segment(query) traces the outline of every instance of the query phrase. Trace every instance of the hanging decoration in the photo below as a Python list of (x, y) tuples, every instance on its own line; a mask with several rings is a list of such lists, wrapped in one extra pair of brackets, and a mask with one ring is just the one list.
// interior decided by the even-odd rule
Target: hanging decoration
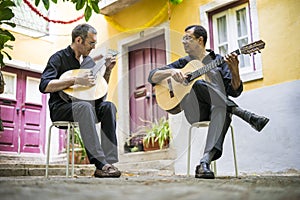
[(170, 0), (171, 3), (176, 5), (182, 3), (183, 0)]
[(159, 13), (148, 22), (143, 25), (139, 27), (130, 29), (131, 28), (126, 28), (121, 25), (115, 21), (112, 17), (106, 16), (105, 17), (106, 20), (116, 29), (121, 32), (124, 32), (136, 30), (148, 28), (153, 26), (157, 24), (162, 21), (165, 17), (166, 13), (168, 14), (168, 18), (170, 21), (171, 17), (171, 4), (176, 5), (177, 5), (183, 2), (183, 0), (167, 0), (167, 2), (163, 8), (159, 11)]
[(37, 10), (37, 8), (32, 5), (28, 0), (23, 0), (25, 4), (27, 4), (28, 7), (39, 16), (46, 20), (46, 21), (54, 23), (66, 24), (70, 24), (75, 22), (78, 21), (84, 17), (84, 15), (81, 16), (75, 19), (67, 21), (56, 20), (50, 19), (46, 16), (41, 13), (41, 12)]
[(115, 21), (112, 17), (106, 16), (105, 17), (106, 20), (116, 29), (121, 32), (133, 31), (134, 30), (145, 29), (151, 27), (152, 27), (160, 22), (166, 17), (166, 13), (168, 13), (169, 20), (170, 18), (170, 4), (168, 0), (167, 2), (163, 8), (159, 11), (157, 15), (153, 17), (150, 21), (139, 27), (133, 28), (128, 28), (124, 27)]

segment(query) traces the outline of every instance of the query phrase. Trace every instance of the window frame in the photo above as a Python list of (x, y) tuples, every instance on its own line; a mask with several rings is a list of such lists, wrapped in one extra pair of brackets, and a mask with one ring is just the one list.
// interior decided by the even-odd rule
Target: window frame
[[(16, 100), (17, 96), (17, 74), (9, 72), (3, 71), (2, 72), (4, 79), (6, 85), (8, 85), (4, 87), (4, 91), (1, 95), (0, 93), (0, 98), (4, 98), (9, 99)], [(12, 87), (11, 90), (12, 93), (8, 93), (7, 89), (9, 86)], [(10, 79), (7, 77), (11, 77)], [(11, 80), (12, 82), (8, 81)]]
[[(213, 30), (213, 44), (215, 51), (219, 53), (219, 49), (220, 45), (219, 41), (219, 36), (217, 28), (217, 19), (224, 16), (226, 17), (227, 37), (227, 41), (222, 45), (227, 45), (228, 47), (228, 53), (232, 52), (232, 51), (240, 48), (238, 44), (238, 40), (243, 39), (241, 38), (247, 39), (248, 43), (252, 43), (248, 41), (252, 41), (251, 36), (251, 30), (248, 5), (249, 4), (245, 3), (240, 5), (229, 8), (211, 15), (210, 17), (212, 22)], [(246, 21), (247, 35), (243, 37), (239, 37), (237, 31), (238, 27), (237, 26), (236, 16), (237, 18), (236, 12), (242, 9), (246, 9)], [(255, 71), (255, 64), (254, 60), (249, 57), (249, 55), (240, 55), (240, 65), (241, 66), (242, 56), (244, 56), (249, 61), (248, 65), (241, 67), (240, 66), (240, 71), (241, 74), (253, 71)], [(229, 30), (235, 30), (233, 31), (227, 31)]]
[[(238, 1), (232, 0), (223, 1), (215, 0), (203, 5), (199, 7), (200, 15), (200, 24), (205, 27), (208, 31), (208, 41), (206, 47), (213, 49), (214, 45), (214, 37), (213, 28), (212, 15), (222, 12), (228, 9), (235, 8), (243, 4), (247, 3), (249, 12), (247, 14), (249, 18), (249, 27), (250, 25), (249, 36), (250, 40), (247, 42), (249, 43), (260, 40), (259, 34), (258, 23), (258, 18), (257, 11), (256, 0), (242, 0)], [(260, 54), (256, 54), (255, 56), (250, 56), (254, 64), (251, 69), (244, 69), (240, 70), (240, 75), (243, 82), (251, 81), (263, 78), (262, 69), (262, 63)], [(229, 51), (236, 50), (230, 47), (229, 46)]]

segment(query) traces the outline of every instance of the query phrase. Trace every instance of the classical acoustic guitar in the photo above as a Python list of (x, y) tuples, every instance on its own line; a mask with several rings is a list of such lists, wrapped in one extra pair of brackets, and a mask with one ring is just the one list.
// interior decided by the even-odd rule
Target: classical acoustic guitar
[[(64, 100), (68, 101), (69, 99), (73, 99), (86, 100), (90, 101), (99, 99), (106, 95), (108, 87), (108, 85), (106, 81), (102, 75), (101, 72), (102, 67), (104, 67), (106, 62), (105, 58), (101, 58), (98, 62), (94, 62), (93, 58), (88, 57), (83, 60), (80, 69), (69, 70), (62, 74), (59, 79), (64, 79), (72, 77), (80, 76), (80, 75), (88, 72), (89, 73), (95, 77), (95, 85), (91, 86), (87, 86), (76, 84), (66, 89), (62, 90), (62, 94), (61, 92), (60, 95)], [(113, 50), (110, 49), (108, 55), (115, 57), (118, 53), (117, 51)]]
[[(170, 77), (163, 80), (159, 83), (155, 85), (156, 100), (159, 106), (163, 109), (170, 113), (175, 114), (181, 111), (180, 107), (180, 103), (185, 96), (189, 93), (195, 81), (200, 80), (201, 76), (225, 62), (223, 57), (219, 57), (208, 64), (204, 66), (201, 61), (197, 60), (193, 60), (188, 63), (184, 68), (180, 69), (182, 73), (188, 75), (184, 83), (184, 84), (176, 82), (173, 78)], [(237, 55), (244, 54), (254, 54), (258, 52), (265, 47), (265, 43), (261, 40), (260, 40), (253, 43), (246, 45), (241, 48), (234, 51)]]

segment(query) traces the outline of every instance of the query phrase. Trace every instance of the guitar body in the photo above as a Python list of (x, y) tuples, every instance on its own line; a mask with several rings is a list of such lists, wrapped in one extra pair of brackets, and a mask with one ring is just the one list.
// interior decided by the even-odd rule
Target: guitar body
[[(181, 111), (180, 104), (182, 100), (191, 90), (194, 83), (201, 78), (202, 75), (217, 67), (219, 65), (225, 62), (223, 57), (219, 57), (221, 58), (217, 58), (204, 66), (199, 60), (193, 60), (188, 63), (185, 67), (181, 69), (181, 72), (188, 75), (188, 77), (185, 84), (180, 83), (176, 82), (173, 78), (169, 77), (163, 80), (159, 83), (155, 85), (156, 99), (159, 106), (163, 109), (172, 114), (179, 113)], [(243, 54), (254, 54), (259, 51), (265, 47), (265, 42), (260, 40), (244, 46), (232, 52), (238, 55)]]
[[(108, 87), (106, 80), (103, 77), (99, 71), (96, 75), (95, 86), (91, 86), (75, 85), (63, 90), (64, 93), (77, 99), (84, 100), (88, 100), (88, 101), (100, 99), (101, 98), (107, 93)], [(67, 71), (61, 75), (60, 79), (63, 79), (71, 77), (75, 77), (82, 73), (89, 71), (91, 70), (89, 69), (74, 69), (76, 70), (71, 70)]]
[[(179, 113), (182, 109), (178, 109), (179, 105), (182, 100), (190, 91), (195, 81), (201, 79), (201, 75), (197, 78), (185, 85), (181, 83), (176, 82), (172, 77), (168, 78), (155, 85), (156, 100), (159, 106), (163, 109), (173, 114)], [(179, 70), (184, 74), (188, 74), (198, 69), (204, 65), (198, 60), (191, 60), (185, 67)], [(173, 95), (170, 94), (170, 85), (173, 90)]]

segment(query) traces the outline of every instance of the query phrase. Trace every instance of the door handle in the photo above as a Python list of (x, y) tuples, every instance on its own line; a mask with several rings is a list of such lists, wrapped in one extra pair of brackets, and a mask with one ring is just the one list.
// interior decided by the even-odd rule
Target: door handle
[(141, 90), (139, 90), (134, 92), (134, 96), (135, 98), (139, 98), (147, 95), (147, 90), (145, 89)]
[(147, 91), (146, 98), (147, 99), (149, 100), (150, 98), (150, 93), (148, 92)]
[(17, 114), (19, 114), (20, 108), (17, 107), (16, 110)]
[(22, 108), (22, 113), (24, 114), (26, 110), (26, 108)]

